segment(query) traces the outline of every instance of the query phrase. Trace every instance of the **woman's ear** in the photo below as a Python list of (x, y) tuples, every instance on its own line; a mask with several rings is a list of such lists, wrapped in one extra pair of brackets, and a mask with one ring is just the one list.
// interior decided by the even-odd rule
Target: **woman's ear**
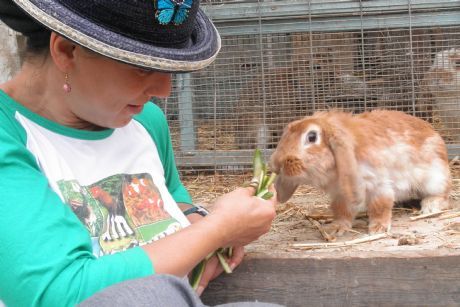
[(53, 32), (52, 31), (50, 39), (50, 54), (54, 62), (60, 71), (67, 72), (69, 68), (74, 65), (76, 44), (67, 39), (60, 35)]

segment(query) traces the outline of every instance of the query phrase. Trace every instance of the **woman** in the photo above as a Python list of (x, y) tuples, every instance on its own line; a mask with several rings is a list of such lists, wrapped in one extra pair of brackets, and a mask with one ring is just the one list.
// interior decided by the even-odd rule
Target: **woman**
[[(199, 70), (213, 62), (220, 48), (220, 38), (214, 26), (199, 8), (198, 0), (172, 1), (166, 0), (150, 1), (74, 1), (0, 0), (0, 17), (8, 26), (28, 37), (28, 47), (22, 68), (14, 78), (0, 86), (0, 192), (2, 196), (0, 216), (0, 298), (9, 306), (71, 306), (86, 300), (83, 305), (144, 304), (177, 306), (202, 304), (183, 279), (203, 258), (220, 247), (233, 246), (234, 252), (228, 263), (234, 268), (243, 260), (243, 247), (268, 231), (275, 214), (275, 199), (267, 201), (254, 197), (252, 188), (240, 188), (217, 199), (210, 214), (202, 219), (202, 211), (191, 205), (191, 199), (178, 177), (166, 120), (160, 109), (148, 101), (150, 97), (166, 97), (170, 94), (171, 74)], [(223, 271), (214, 257), (208, 264), (197, 291), (199, 295), (210, 281)]]

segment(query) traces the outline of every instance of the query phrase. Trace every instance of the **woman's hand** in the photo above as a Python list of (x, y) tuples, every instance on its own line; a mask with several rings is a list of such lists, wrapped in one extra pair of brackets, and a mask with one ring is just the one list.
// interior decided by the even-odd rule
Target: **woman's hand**
[[(209, 254), (224, 246), (245, 246), (269, 231), (272, 222), (276, 214), (275, 208), (276, 196), (267, 201), (254, 195), (254, 188), (239, 188), (218, 198), (212, 207), (209, 215), (196, 221), (192, 225), (164, 238), (142, 246), (151, 259), (155, 272), (162, 274), (172, 274), (178, 276), (185, 276), (201, 261)], [(237, 252), (234, 257), (234, 264), (239, 264), (243, 253)], [(206, 283), (213, 277), (216, 269), (210, 271)], [(183, 256), (185, 245), (187, 249), (187, 257)]]
[[(219, 276), (223, 271), (223, 269), (216, 255), (215, 255), (207, 261), (206, 266), (198, 286), (196, 291), (198, 295), (201, 295), (206, 287), (208, 286), (209, 282)], [(242, 261), (244, 257), (244, 247), (240, 246), (236, 247), (233, 247), (233, 253), (231, 259), (226, 259), (231, 269), (234, 270)]]
[(216, 227), (216, 231), (219, 231), (222, 236), (222, 246), (243, 246), (248, 244), (257, 239), (270, 230), (271, 224), (276, 215), (275, 204), (276, 206), (276, 194), (269, 200), (265, 200), (254, 196), (254, 188), (249, 187), (247, 188), (239, 188), (229, 193), (223, 195), (216, 200), (207, 219), (217, 220)]

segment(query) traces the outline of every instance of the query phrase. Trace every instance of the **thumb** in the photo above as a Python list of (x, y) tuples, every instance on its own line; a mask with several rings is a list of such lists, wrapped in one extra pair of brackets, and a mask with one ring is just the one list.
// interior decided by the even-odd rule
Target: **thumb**
[(205, 288), (206, 287), (200, 284), (197, 288), (196, 291), (197, 295), (200, 296), (201, 296)]

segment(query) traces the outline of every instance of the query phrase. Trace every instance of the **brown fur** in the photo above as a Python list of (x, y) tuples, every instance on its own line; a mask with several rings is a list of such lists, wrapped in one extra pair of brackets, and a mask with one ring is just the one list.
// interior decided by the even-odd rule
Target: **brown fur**
[(394, 204), (394, 200), (390, 198), (384, 197), (380, 197), (369, 201), (368, 208), (367, 212), (369, 217), (370, 222), (369, 227), (369, 232), (372, 233), (382, 232), (390, 230), (391, 221), (392, 213), (392, 209)]
[(303, 169), (301, 160), (295, 157), (289, 156), (288, 156), (285, 161), (284, 164), (284, 170), (287, 176), (295, 176), (300, 174), (302, 170)]

